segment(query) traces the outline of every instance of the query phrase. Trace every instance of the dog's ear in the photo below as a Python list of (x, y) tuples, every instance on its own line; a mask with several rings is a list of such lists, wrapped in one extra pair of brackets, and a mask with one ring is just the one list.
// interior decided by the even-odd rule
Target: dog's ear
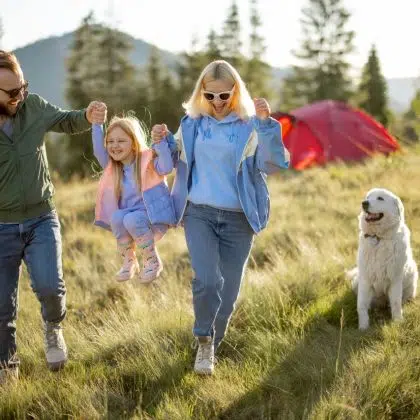
[(400, 218), (403, 219), (404, 217), (404, 206), (400, 198), (398, 197), (395, 198), (398, 211)]

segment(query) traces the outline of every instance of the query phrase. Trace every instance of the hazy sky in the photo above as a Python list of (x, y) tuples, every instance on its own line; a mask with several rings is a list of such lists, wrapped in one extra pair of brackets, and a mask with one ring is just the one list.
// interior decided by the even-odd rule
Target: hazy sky
[[(28, 44), (40, 39), (73, 31), (90, 10), (94, 11), (98, 20), (110, 22), (119, 29), (168, 51), (177, 52), (190, 48), (193, 33), (204, 41), (210, 29), (220, 30), (231, 0), (36, 0), (0, 0), (0, 12), (5, 32), (2, 42), (3, 49), (14, 49)], [(384, 73), (386, 77), (420, 76), (420, 50), (417, 36), (419, 0), (344, 0), (346, 6), (353, 14), (349, 27), (357, 32), (355, 42), (357, 50), (351, 59), (356, 75), (367, 59), (369, 49), (372, 43), (376, 44)], [(261, 33), (265, 38), (267, 48), (265, 59), (273, 66), (284, 67), (289, 65), (294, 61), (290, 51), (299, 47), (301, 8), (307, 4), (309, 0), (259, 0), (259, 9), (263, 24)], [(249, 0), (238, 0), (244, 35), (248, 26)]]

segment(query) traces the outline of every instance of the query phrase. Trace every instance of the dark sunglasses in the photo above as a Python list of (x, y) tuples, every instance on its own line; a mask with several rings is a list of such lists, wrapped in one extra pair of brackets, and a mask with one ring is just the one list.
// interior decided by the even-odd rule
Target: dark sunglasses
[(207, 101), (208, 100), (210, 102), (214, 101), (217, 97), (218, 98), (222, 101), (226, 101), (229, 100), (232, 95), (234, 91), (234, 88), (231, 89), (233, 90), (217, 93), (203, 90), (203, 95)]
[(22, 91), (26, 91), (29, 85), (29, 82), (25, 81), (20, 88), (10, 89), (12, 90), (7, 90), (0, 88), (0, 90), (4, 92), (9, 95), (10, 98), (13, 99), (17, 97)]

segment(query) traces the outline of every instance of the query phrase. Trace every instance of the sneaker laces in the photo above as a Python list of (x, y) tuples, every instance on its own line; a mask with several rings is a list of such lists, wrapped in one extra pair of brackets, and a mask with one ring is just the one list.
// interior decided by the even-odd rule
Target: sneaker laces
[(61, 339), (61, 326), (58, 324), (51, 323), (47, 323), (46, 326), (46, 332), (45, 336), (48, 348), (57, 348), (64, 349), (63, 343)]
[(200, 363), (203, 360), (207, 359), (212, 361), (213, 359), (212, 350), (211, 352), (212, 345), (211, 341), (210, 343), (198, 343), (198, 349), (197, 358)]

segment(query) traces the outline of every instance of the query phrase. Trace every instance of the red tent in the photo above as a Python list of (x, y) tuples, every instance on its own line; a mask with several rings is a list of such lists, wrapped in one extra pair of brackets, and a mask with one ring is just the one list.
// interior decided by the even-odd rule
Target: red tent
[(341, 102), (326, 100), (304, 106), (295, 110), (288, 114), (278, 112), (273, 114), (273, 118), (277, 119), (282, 125), (284, 142), (291, 155), (291, 163), (294, 168), (300, 170), (316, 164), (322, 165), (329, 161), (336, 160), (348, 161), (353, 160), (359, 160), (377, 153), (387, 154), (399, 149), (396, 139), (391, 136), (383, 126), (368, 115)]

